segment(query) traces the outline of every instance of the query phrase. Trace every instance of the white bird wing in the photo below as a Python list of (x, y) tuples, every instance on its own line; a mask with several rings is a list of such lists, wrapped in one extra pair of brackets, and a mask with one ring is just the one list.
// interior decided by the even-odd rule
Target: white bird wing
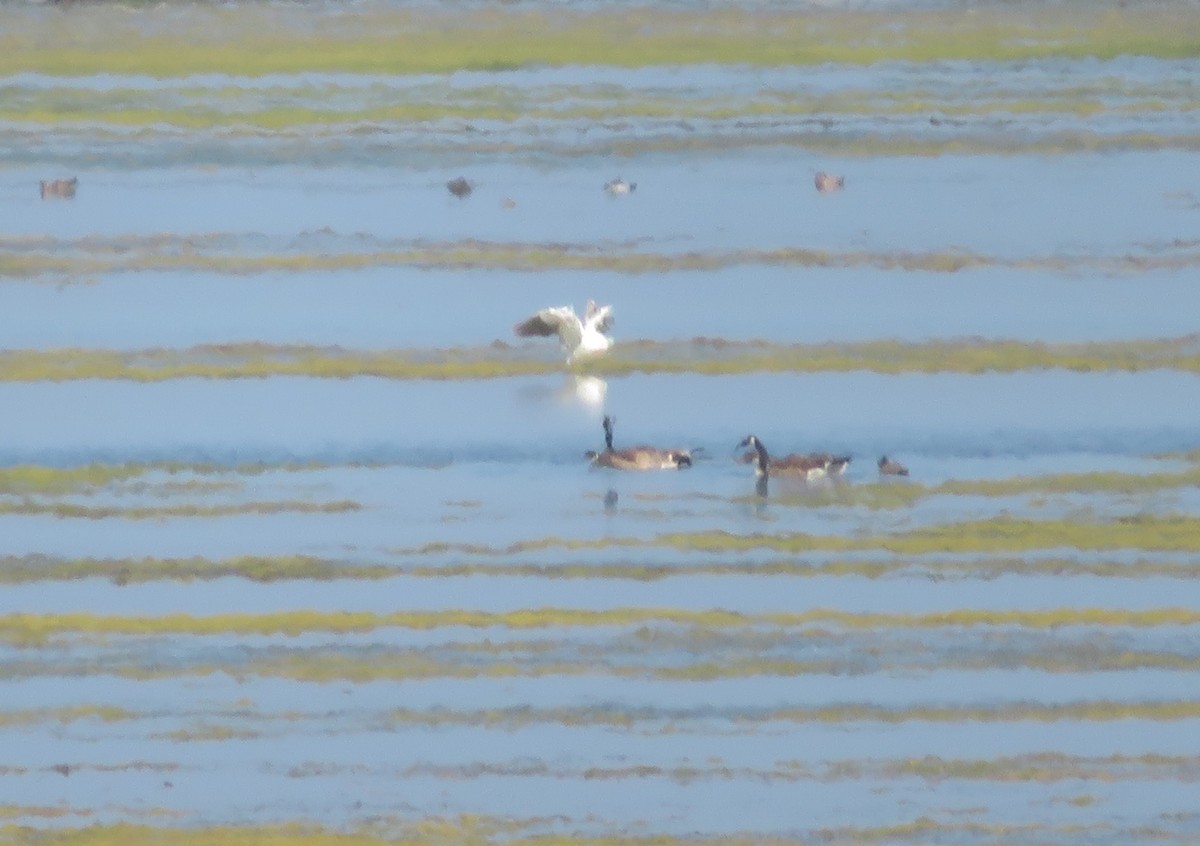
[(583, 327), (578, 317), (570, 306), (542, 309), (530, 318), (514, 326), (514, 333), (521, 337), (542, 337), (558, 335), (563, 346), (570, 349), (576, 349), (582, 341)]
[(602, 334), (606, 334), (611, 330), (614, 321), (613, 316), (613, 310), (611, 305), (601, 307), (597, 307), (594, 301), (589, 301), (586, 316), (586, 320), (589, 325), (594, 326), (595, 330)]

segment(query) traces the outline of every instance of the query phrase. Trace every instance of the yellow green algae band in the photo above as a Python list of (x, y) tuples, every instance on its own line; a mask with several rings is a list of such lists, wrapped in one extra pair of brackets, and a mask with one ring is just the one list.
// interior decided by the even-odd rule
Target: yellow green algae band
[[(1194, 843), (1185, 835), (1179, 837), (1173, 828), (1141, 825), (1134, 831), (1109, 822), (1098, 824), (979, 823), (954, 819), (939, 820), (928, 816), (889, 825), (822, 828), (792, 835), (737, 833), (715, 836), (656, 834), (634, 836), (623, 831), (597, 835), (577, 833), (522, 833), (528, 830), (545, 831), (547, 820), (490, 819), (474, 816), (448, 820), (433, 818), (417, 821), (383, 818), (360, 830), (334, 830), (307, 823), (283, 823), (271, 826), (164, 827), (126, 823), (105, 825), (95, 823), (78, 828), (58, 827), (41, 830), (14, 824), (0, 826), (0, 843), (16, 846), (450, 846), (809, 846), (814, 843), (839, 844), (890, 844), (902, 842), (1009, 842), (1013, 843), (1116, 842)], [(0, 816), (31, 816), (22, 806), (0, 806)], [(66, 805), (54, 814), (54, 807), (41, 807), (35, 816), (72, 816)], [(80, 816), (94, 816), (90, 810)]]
[[(1099, 135), (1080, 129), (1062, 128), (1033, 136), (1001, 135), (972, 126), (960, 134), (940, 137), (924, 135), (904, 126), (866, 136), (830, 136), (827, 130), (799, 124), (809, 118), (938, 115), (950, 120), (1005, 118), (1013, 114), (1089, 118), (1197, 110), (1200, 104), (1189, 96), (1148, 96), (1109, 104), (1097, 96), (1074, 99), (1055, 91), (1039, 98), (1023, 90), (991, 100), (950, 103), (915, 94), (911, 99), (872, 97), (849, 90), (835, 101), (820, 95), (788, 100), (786, 92), (770, 100), (708, 100), (619, 97), (606, 90), (604, 101), (587, 101), (585, 90), (579, 100), (563, 102), (513, 96), (495, 100), (402, 102), (366, 108), (345, 108), (327, 98), (306, 106), (245, 108), (232, 101), (223, 109), (219, 92), (189, 91), (184, 95), (204, 99), (203, 104), (169, 104), (133, 109), (127, 104), (141, 92), (128, 87), (105, 95), (89, 90), (73, 101), (70, 90), (54, 89), (26, 98), (23, 106), (6, 110), (5, 121), (34, 129), (41, 127), (84, 128), (104, 134), (133, 129), (151, 134), (170, 129), (217, 130), (234, 139), (267, 132), (288, 136), (301, 133), (332, 141), (335, 134), (384, 125), (412, 126), (437, 121), (482, 121), (615, 122), (627, 120), (725, 121), (795, 118), (798, 124), (735, 139), (720, 133), (666, 135), (574, 143), (569, 149), (582, 153), (599, 149), (604, 142), (623, 151), (683, 149), (695, 150), (795, 143), (857, 155), (911, 152), (1054, 152), (1127, 148), (1154, 149), (1166, 147), (1193, 149), (1200, 145), (1200, 136), (1190, 131), (1157, 132), (1139, 128)], [(482, 136), (466, 145), (466, 150), (497, 150), (507, 142)], [(559, 142), (532, 139), (530, 150), (564, 149)]]
[[(235, 236), (219, 232), (186, 235), (88, 236), (76, 239), (41, 236), (0, 236), (0, 277), (35, 278), (49, 275), (82, 277), (115, 272), (148, 271), (169, 273), (187, 271), (232, 275), (345, 271), (387, 267), (427, 269), (488, 269), (528, 272), (567, 271), (602, 271), (632, 275), (712, 271), (744, 266), (799, 268), (873, 268), (931, 273), (953, 273), (974, 268), (1049, 273), (1089, 271), (1109, 275), (1138, 275), (1149, 271), (1196, 268), (1200, 263), (1196, 240), (1178, 240), (1138, 246), (1125, 255), (1058, 254), (1006, 257), (958, 248), (920, 252), (905, 250), (839, 250), (800, 246), (771, 249), (750, 248), (662, 252), (626, 243), (499, 242), (470, 239), (455, 242), (379, 240), (368, 250), (356, 243), (337, 250), (311, 252), (295, 246), (281, 252), (246, 251)], [(921, 144), (904, 140), (856, 150), (861, 154), (929, 154)], [(1200, 139), (1192, 139), (1176, 144), (1200, 148)], [(966, 152), (965, 148), (945, 152)]]
[(540, 550), (665, 548), (718, 553), (764, 549), (790, 554), (816, 552), (885, 551), (899, 554), (948, 553), (1010, 553), (1062, 548), (1092, 551), (1121, 549), (1166, 552), (1200, 552), (1200, 517), (1137, 515), (1106, 522), (1083, 520), (1032, 520), (1004, 516), (919, 529), (904, 533), (849, 537), (800, 533), (738, 534), (718, 530), (664, 534), (648, 539), (622, 537), (588, 540), (551, 537), (522, 541), (502, 547), (466, 544), (433, 543), (412, 549), (396, 550), (396, 554), (463, 553), (479, 556), (505, 556)]
[(904, 628), (913, 629), (1018, 626), (1034, 629), (1049, 629), (1065, 626), (1121, 626), (1143, 628), (1200, 625), (1200, 609), (1170, 608), (1137, 611), (1095, 608), (1059, 608), (1036, 611), (963, 609), (930, 614), (878, 613), (853, 613), (823, 608), (801, 613), (744, 614), (720, 609), (690, 610), (667, 608), (621, 608), (597, 611), (548, 607), (500, 613), (466, 610), (416, 611), (387, 613), (298, 611), (261, 614), (224, 614), (204, 616), (181, 614), (142, 617), (86, 614), (11, 614), (0, 617), (0, 640), (17, 645), (37, 645), (62, 634), (129, 635), (298, 635), (309, 632), (368, 632), (385, 627), (429, 630), (443, 627), (498, 628), (521, 630), (573, 627), (637, 626), (654, 623), (720, 628), (766, 626), (793, 628), (826, 625), (850, 629)]
[[(1200, 700), (1125, 701), (1099, 700), (1054, 704), (1017, 700), (986, 705), (950, 705), (918, 704), (896, 708), (857, 701), (810, 707), (742, 708), (715, 710), (709, 707), (687, 708), (623, 708), (611, 705), (456, 709), (441, 706), (425, 710), (399, 708), (379, 713), (375, 719), (381, 728), (428, 727), (482, 727), (512, 731), (535, 726), (601, 727), (634, 731), (643, 736), (655, 733), (677, 734), (688, 722), (725, 720), (749, 727), (772, 723), (924, 722), (945, 723), (972, 721), (1001, 723), (1029, 720), (1040, 722), (1145, 720), (1160, 722), (1200, 719)], [(223, 732), (225, 718), (240, 720), (239, 730), (248, 731), (246, 720), (263, 731), (274, 731), (272, 723), (294, 724), (328, 717), (295, 709), (276, 713), (252, 711), (240, 706), (235, 714), (216, 714), (197, 721), (196, 727), (177, 735), (182, 740), (199, 740), (205, 731)], [(6, 724), (20, 726), (74, 721), (75, 717), (65, 717), (49, 709), (43, 712), (20, 712)], [(91, 716), (81, 715), (76, 719), (100, 719), (111, 722), (144, 720), (147, 715), (105, 706), (92, 706), (101, 713)], [(1163, 759), (1158, 756), (1137, 756), (1143, 766), (1196, 766), (1195, 759)], [(889, 766), (917, 773), (950, 768), (917, 760)], [(1092, 760), (1119, 766), (1124, 755)], [(860, 767), (885, 766), (880, 761), (860, 763)], [(835, 771), (825, 777), (839, 777)]]
[[(918, 758), (880, 759), (843, 759), (815, 764), (797, 760), (781, 761), (769, 768), (731, 766), (718, 758), (693, 765), (672, 767), (644, 764), (578, 769), (529, 759), (499, 763), (436, 764), (427, 761), (405, 767), (400, 773), (403, 778), (424, 777), (458, 780), (499, 776), (597, 780), (666, 779), (685, 784), (700, 781), (752, 780), (760, 783), (814, 781), (829, 783), (848, 780), (914, 777), (935, 783), (949, 779), (975, 781), (1052, 783), (1076, 779), (1109, 782), (1160, 780), (1200, 781), (1200, 757), (1151, 754), (1135, 755), (1079, 756), (1050, 752), (995, 758), (954, 759), (931, 755)], [(178, 771), (179, 765), (134, 761), (116, 765), (69, 765), (69, 772)], [(315, 764), (289, 767), (289, 778), (325, 777), (363, 771), (360, 765)], [(37, 768), (25, 767), (0, 768), (4, 773), (62, 772), (62, 766)]]
[(326, 581), (419, 578), (506, 577), (575, 580), (609, 579), (648, 582), (699, 576), (723, 576), (854, 577), (876, 579), (906, 573), (921, 573), (946, 578), (995, 578), (1006, 575), (1092, 576), (1129, 579), (1166, 578), (1182, 580), (1200, 580), (1200, 565), (1190, 561), (1141, 559), (1133, 562), (1106, 560), (1078, 560), (1065, 557), (988, 557), (981, 559), (949, 560), (902, 557), (880, 560), (873, 557), (812, 562), (790, 558), (765, 562), (718, 561), (693, 564), (656, 565), (622, 561), (554, 564), (459, 562), (427, 566), (406, 564), (364, 564), (302, 556), (247, 556), (216, 560), (200, 558), (162, 559), (151, 558), (123, 559), (61, 558), (32, 555), (0, 557), (0, 584), (20, 584), (102, 578), (120, 586), (166, 580), (186, 582), (236, 578), (262, 583), (296, 580)]
[(253, 514), (266, 515), (289, 513), (320, 514), (335, 514), (361, 510), (361, 504), (351, 500), (341, 500), (323, 503), (297, 500), (283, 501), (262, 501), (209, 505), (140, 506), (127, 507), (82, 505), (73, 503), (45, 503), (24, 500), (16, 502), (0, 502), (0, 515), (47, 515), (56, 517), (98, 520), (112, 518), (136, 520), (152, 520), (174, 518), (218, 518)]
[[(1093, 493), (1131, 494), (1163, 491), (1200, 485), (1200, 466), (1193, 456), (1174, 457), (1192, 466), (1179, 470), (1166, 470), (1138, 473), (1103, 471), (1008, 477), (1004, 479), (960, 479), (929, 485), (906, 480), (904, 484), (866, 483), (836, 488), (780, 492), (771, 499), (775, 506), (820, 507), (831, 505), (849, 505), (880, 509), (904, 507), (933, 496), (1008, 497), (1026, 495)], [(0, 468), (0, 495), (31, 496), (86, 495), (108, 490), (122, 490), (126, 483), (136, 484), (139, 490), (172, 493), (224, 491), (238, 489), (246, 477), (258, 476), (270, 470), (289, 473), (320, 472), (337, 467), (385, 467), (385, 464), (352, 463), (341, 465), (318, 463), (248, 464), (225, 466), (204, 463), (150, 462), (115, 464), (94, 463), (72, 467), (21, 465)], [(671, 501), (671, 497), (643, 494), (632, 499), (641, 502)], [(704, 502), (723, 499), (710, 495), (703, 495)], [(686, 502), (696, 495), (688, 495), (678, 499)], [(146, 478), (161, 473), (162, 480)]]
[[(296, 473), (329, 469), (333, 465), (316, 462), (288, 461), (270, 464), (258, 462), (227, 465), (173, 461), (106, 463), (96, 462), (73, 466), (55, 466), (22, 464), (0, 467), (0, 495), (43, 495), (80, 494), (121, 487), (125, 483), (134, 483), (142, 489), (163, 488), (174, 491), (186, 491), (194, 485), (202, 491), (226, 490), (251, 477), (260, 476), (268, 472)], [(357, 462), (339, 466), (368, 467), (381, 465)], [(164, 478), (161, 482), (146, 477), (160, 473)], [(215, 480), (198, 480), (189, 477), (219, 477)]]
[(61, 558), (38, 555), (0, 557), (0, 583), (14, 584), (47, 581), (71, 581), (83, 578), (107, 578), (120, 585), (160, 580), (203, 581), (234, 577), (265, 583), (278, 581), (352, 579), (375, 580), (396, 577), (403, 573), (397, 567), (378, 564), (366, 565), (298, 555), (264, 556), (240, 556), (217, 560), (196, 557), (171, 559), (157, 558), (100, 559), (96, 558)]
[[(1051, 783), (1079, 779), (1113, 782), (1155, 780), (1200, 780), (1200, 758), (1193, 756), (1140, 755), (1076, 756), (1052, 752), (991, 759), (949, 759), (931, 755), (920, 758), (896, 759), (842, 759), (818, 765), (796, 760), (782, 761), (769, 768), (733, 766), (719, 759), (676, 767), (642, 764), (578, 769), (529, 759), (500, 763), (437, 764), (425, 762), (404, 768), (403, 777), (430, 776), (442, 779), (467, 779), (500, 776), (526, 776), (594, 780), (665, 779), (685, 784), (701, 781), (753, 780), (760, 783), (814, 781), (833, 782), (846, 780), (902, 778), (912, 776), (934, 783), (950, 779), (978, 781)], [(293, 768), (288, 774), (296, 779), (351, 771), (350, 767)]]
[[(843, 759), (817, 765), (802, 761), (782, 761), (770, 768), (733, 766), (719, 759), (676, 767), (641, 764), (580, 769), (530, 760), (497, 763), (439, 764), (425, 762), (404, 768), (404, 778), (420, 776), (444, 779), (470, 779), (500, 776), (595, 780), (664, 779), (686, 784), (702, 781), (752, 780), (760, 783), (814, 781), (831, 782), (866, 779), (894, 779), (912, 776), (934, 783), (950, 779), (978, 781), (1051, 783), (1079, 779), (1113, 782), (1155, 780), (1200, 780), (1200, 759), (1194, 756), (1136, 755), (1113, 755), (1101, 757), (1074, 756), (1057, 753), (1036, 753), (993, 759), (948, 759), (937, 756), (903, 759)], [(296, 778), (319, 777), (350, 771), (350, 767), (317, 767), (289, 769), (289, 775)]]
[[(1139, 755), (1080, 756), (1051, 752), (987, 759), (952, 759), (933, 755), (903, 759), (859, 759), (839, 760), (816, 765), (801, 761), (783, 762), (769, 769), (732, 767), (718, 761), (710, 765), (671, 767), (644, 765), (605, 768), (593, 767), (580, 773), (543, 766), (539, 773), (595, 779), (665, 778), (684, 783), (698, 780), (825, 781), (872, 779), (892, 779), (914, 776), (934, 783), (949, 779), (1003, 782), (1030, 782), (1051, 783), (1074, 779), (1085, 779), (1112, 782), (1131, 780), (1200, 780), (1200, 758), (1195, 756)], [(459, 769), (431, 767), (427, 771), (449, 775)], [(521, 775), (519, 765), (504, 769), (503, 774)]]
[[(764, 709), (738, 709), (724, 714), (728, 719), (748, 725), (774, 722), (809, 723), (880, 722), (893, 723), (918, 722), (951, 723), (968, 721), (1005, 722), (1029, 720), (1047, 722), (1088, 720), (1102, 722), (1136, 719), (1158, 721), (1194, 720), (1200, 718), (1200, 700), (1135, 701), (1095, 700), (1083, 702), (1056, 704), (1020, 701), (982, 705), (919, 705), (900, 707), (854, 702), (808, 707), (787, 707)], [(691, 719), (712, 719), (720, 716), (707, 707), (698, 712), (686, 710), (615, 711), (606, 707), (552, 708), (515, 707), (511, 708), (461, 710), (442, 708), (432, 710), (396, 709), (389, 713), (388, 720), (396, 725), (447, 726), (483, 726), (516, 729), (543, 723), (558, 723), (566, 725), (603, 725), (628, 728), (642, 722), (660, 722), (667, 732), (677, 731), (679, 725)]]
[[(838, 676), (855, 673), (854, 663), (835, 659), (804, 661), (763, 658), (734, 659), (720, 662), (700, 661), (678, 666), (648, 666), (639, 662), (598, 664), (594, 657), (549, 662), (540, 659), (547, 645), (540, 640), (535, 646), (516, 643), (466, 650), (467, 662), (435, 660), (418, 650), (392, 649), (384, 663), (375, 655), (364, 657), (345, 651), (309, 652), (304, 655), (252, 658), (233, 667), (216, 663), (190, 664), (184, 667), (105, 662), (103, 674), (142, 680), (234, 672), (239, 676), (322, 683), (341, 682), (360, 683), (463, 679), (559, 678), (602, 675), (629, 679), (696, 682), (764, 677)], [(1200, 671), (1200, 658), (1161, 652), (1078, 648), (1049, 654), (1006, 655), (1003, 664), (1005, 669), (1035, 670), (1048, 673), (1093, 673), (1151, 669), (1184, 673)], [(994, 655), (947, 659), (938, 664), (938, 670), (983, 671), (998, 668)], [(89, 675), (98, 672), (95, 664), (76, 663), (49, 668), (49, 674)], [(918, 660), (887, 661), (888, 670), (894, 672), (922, 672), (929, 668)], [(706, 648), (716, 641), (713, 628), (692, 629), (695, 637), (691, 647)], [(47, 674), (33, 665), (12, 664), (15, 674), (31, 677)], [(727, 646), (748, 646), (731, 639)]]
[[(881, 373), (1007, 373), (1056, 368), (1076, 372), (1141, 372), (1164, 369), (1200, 374), (1200, 353), (1194, 336), (1180, 338), (1080, 343), (1021, 342), (1002, 339), (939, 340), (924, 342), (883, 341), (791, 345), (704, 338), (670, 342), (632, 341), (618, 345), (610, 355), (587, 363), (586, 371), (605, 376), (688, 373), (716, 376), (760, 372), (799, 373), (867, 371)], [(101, 379), (149, 382), (185, 378), (249, 379), (288, 376), (341, 379), (365, 376), (398, 380), (443, 380), (505, 378), (561, 372), (561, 360), (548, 354), (546, 345), (515, 347), (499, 340), (488, 346), (433, 349), (354, 350), (336, 347), (250, 343), (199, 346), (183, 349), (160, 348), (124, 351), (99, 349), (12, 350), (0, 352), (0, 381), (11, 382)]]
[(210, 73), (252, 76), (310, 71), (382, 74), (446, 73), (462, 69), (500, 70), (543, 65), (601, 65), (627, 67), (712, 63), (772, 66), (834, 62), (869, 64), (883, 61), (1024, 60), (1046, 57), (1107, 58), (1129, 55), (1182, 58), (1200, 55), (1200, 11), (1185, 3), (1090, 6), (908, 9), (858, 11), (733, 8), (683, 9), (648, 5), (598, 11), (485, 7), (412, 10), (379, 4), (339, 15), (302, 7), (238, 6), (144, 7), (132, 13), (124, 6), (99, 4), (51, 10), (7, 8), (0, 43), (0, 74), (35, 72), (59, 75), (140, 74), (163, 77)]
[(91, 719), (97, 719), (107, 722), (114, 722), (135, 719), (136, 715), (128, 710), (114, 706), (100, 705), (75, 706), (41, 709), (24, 709), (13, 711), (0, 711), (0, 727), (22, 726), (48, 722), (64, 724)]

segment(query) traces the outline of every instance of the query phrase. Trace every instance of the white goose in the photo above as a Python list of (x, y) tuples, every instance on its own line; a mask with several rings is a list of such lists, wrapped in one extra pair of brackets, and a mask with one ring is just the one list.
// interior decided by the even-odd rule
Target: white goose
[(598, 307), (594, 301), (589, 299), (583, 320), (579, 318), (571, 306), (545, 308), (513, 327), (515, 334), (520, 337), (545, 337), (557, 335), (564, 350), (568, 352), (568, 364), (580, 356), (594, 356), (606, 353), (613, 343), (608, 334), (614, 322), (611, 306)]

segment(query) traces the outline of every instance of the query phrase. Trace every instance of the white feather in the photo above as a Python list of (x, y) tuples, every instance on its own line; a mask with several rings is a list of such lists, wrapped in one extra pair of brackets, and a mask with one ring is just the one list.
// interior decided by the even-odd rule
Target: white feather
[(571, 306), (544, 308), (514, 327), (514, 332), (520, 337), (549, 336), (557, 335), (563, 348), (568, 354), (568, 363), (580, 356), (598, 355), (608, 351), (614, 341), (607, 335), (613, 325), (612, 306), (597, 307), (594, 301), (588, 301), (585, 317), (581, 320)]

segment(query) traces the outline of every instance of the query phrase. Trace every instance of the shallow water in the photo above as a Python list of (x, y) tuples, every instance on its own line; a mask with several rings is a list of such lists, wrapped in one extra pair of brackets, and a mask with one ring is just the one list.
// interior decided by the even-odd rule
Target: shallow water
[[(1196, 375), (1170, 368), (1124, 372), (1105, 372), (640, 374), (600, 378), (582, 373), (433, 380), (376, 378), (44, 379), (5, 369), (0, 405), (0, 796), (13, 824), (51, 829), (120, 822), (191, 826), (309, 823), (400, 835), (407, 823), (475, 815), (513, 827), (495, 839), (536, 833), (959, 842), (1196, 841), (1194, 783), (1200, 773), (1200, 633)], [(1052, 342), (1158, 340), (1192, 335), (1197, 304), (1196, 59), (1117, 58), (784, 67), (534, 68), (407, 77), (316, 72), (262, 76), (18, 75), (0, 78), (0, 342), (6, 351), (185, 349), (242, 342), (423, 354), (502, 342), (554, 362), (555, 344), (512, 339), (511, 325), (544, 305), (613, 303), (617, 343), (708, 339), (796, 344), (973, 338)], [(736, 444), (753, 431), (775, 452), (826, 450), (854, 457), (843, 479), (809, 485), (776, 477), (762, 498)], [(682, 472), (623, 474), (588, 467), (606, 413), (617, 417), (616, 441), (701, 448), (694, 466)], [(58, 11), (0, 6), (5, 22), (41, 39)], [(129, 463), (126, 476), (57, 483), (56, 470)], [(40, 201), (38, 180), (78, 174), (74, 200)], [(908, 480), (880, 480), (874, 462), (886, 452), (911, 467)], [(846, 175), (846, 190), (823, 197), (812, 189), (817, 169)], [(204, 9), (161, 9), (147, 28), (204, 17)], [(639, 182), (636, 193), (610, 198), (600, 187), (617, 174)], [(476, 189), (460, 202), (444, 186), (461, 173)]]
[[(1168, 270), (1142, 274), (1134, 284), (1127, 278), (984, 269), (945, 274), (913, 272), (900, 279), (872, 268), (798, 270), (750, 266), (724, 272), (681, 272), (654, 278), (600, 272), (524, 273), (502, 270), (448, 270), (438, 274), (437, 297), (427, 296), (428, 272), (399, 269), (229, 276), (200, 272), (113, 273), (100, 285), (56, 285), (43, 282), (5, 282), (5, 297), (12, 307), (0, 316), (0, 327), (11, 348), (51, 349), (64, 347), (138, 349), (256, 340), (268, 344), (353, 344), (358, 349), (439, 348), (508, 339), (510, 326), (548, 302), (579, 305), (597, 295), (615, 302), (618, 340), (707, 337), (792, 343), (852, 342), (886, 338), (917, 341), (939, 338), (978, 337), (1077, 342), (1184, 336), (1193, 332), (1194, 291), (1188, 274)], [(798, 301), (795, 309), (769, 307), (786, 291)], [(468, 299), (478, 307), (464, 310), (454, 305)], [(224, 304), (233, 297), (242, 305), (234, 311)], [(938, 305), (911, 310), (913, 301)], [(715, 311), (709, 304), (728, 300), (726, 307)]]

